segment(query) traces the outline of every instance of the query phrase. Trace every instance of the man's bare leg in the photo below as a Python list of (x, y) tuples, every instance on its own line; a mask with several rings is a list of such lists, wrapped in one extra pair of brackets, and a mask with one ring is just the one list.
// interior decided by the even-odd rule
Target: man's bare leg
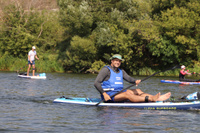
[[(138, 95), (146, 97), (147, 96), (151, 97), (153, 95), (142, 92), (140, 89), (133, 89), (135, 90), (131, 90), (135, 93), (133, 94), (138, 94)], [(171, 92), (168, 92), (168, 93), (161, 95), (160, 95), (159, 99), (156, 100), (158, 101), (164, 101), (170, 98), (171, 94)]]
[(35, 76), (35, 65), (32, 65), (33, 69), (33, 75), (31, 76)]
[[(164, 101), (170, 98), (171, 94), (171, 92), (168, 92), (168, 93), (161, 95), (160, 95), (159, 99), (156, 100), (158, 101)], [(136, 89), (132, 92), (137, 91), (137, 94), (144, 97), (148, 96), (151, 97), (152, 95), (142, 92), (140, 89)], [(136, 93), (135, 92), (135, 94), (136, 94)]]
[(27, 76), (29, 76), (29, 70), (30, 72), (31, 65), (29, 64), (27, 71)]
[(126, 90), (128, 91), (132, 91), (134, 93), (132, 94), (139, 95), (140, 95), (144, 93), (144, 92), (139, 89), (133, 89), (131, 90)]
[(115, 96), (114, 100), (117, 101), (124, 101), (129, 100), (129, 101), (138, 103), (139, 102), (145, 102), (145, 97), (148, 96), (149, 96), (148, 101), (153, 102), (158, 101), (156, 100), (160, 97), (160, 93), (159, 93), (155, 95), (150, 95), (150, 94), (142, 96), (137, 95), (133, 94), (134, 93), (130, 90), (125, 91), (127, 92), (123, 92)]
[[(144, 97), (149, 96), (149, 97), (154, 99), (153, 95), (146, 93), (145, 93), (139, 89), (135, 89), (131, 90), (133, 93), (133, 94)], [(126, 91), (131, 91), (129, 90)]]

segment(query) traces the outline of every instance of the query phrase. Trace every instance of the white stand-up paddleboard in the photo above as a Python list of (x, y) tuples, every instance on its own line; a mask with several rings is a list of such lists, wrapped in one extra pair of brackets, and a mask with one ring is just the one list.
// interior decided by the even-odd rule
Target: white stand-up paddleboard
[(19, 74), (18, 77), (23, 78), (36, 79), (46, 79), (46, 74), (44, 73), (40, 73), (42, 74), (39, 74), (35, 76), (29, 76), (22, 74), (23, 75)]

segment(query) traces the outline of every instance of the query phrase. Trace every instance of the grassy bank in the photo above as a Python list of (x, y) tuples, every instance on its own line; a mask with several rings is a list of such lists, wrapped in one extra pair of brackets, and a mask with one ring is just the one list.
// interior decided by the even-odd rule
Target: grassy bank
[[(26, 72), (28, 67), (27, 60), (28, 59), (22, 59), (11, 57), (7, 57), (5, 58), (1, 58), (0, 61), (0, 71), (13, 71), (17, 72), (18, 71), (22, 72)], [(35, 61), (36, 65), (36, 72), (58, 72), (62, 73), (66, 71), (64, 69), (61, 64), (62, 63), (58, 63), (54, 60), (46, 60), (40, 59), (42, 60), (37, 60)], [(178, 69), (171, 70), (164, 72), (162, 72), (156, 75), (157, 76), (178, 76), (179, 74), (180, 68), (176, 68)], [(144, 76), (152, 75), (153, 74), (161, 70), (152, 70), (151, 68), (147, 68), (147, 67), (139, 70), (139, 75)], [(187, 68), (191, 71), (189, 72), (195, 72), (200, 73), (196, 70), (198, 70), (198, 68)], [(137, 71), (130, 75), (136, 75)]]
[[(22, 72), (27, 71), (28, 65), (28, 63), (27, 58), (22, 59), (13, 57), (11, 56), (2, 56), (0, 59), (0, 71), (18, 71)], [(46, 59), (43, 57), (39, 58), (41, 59), (35, 61), (36, 65), (35, 64), (36, 68), (36, 72), (64, 72), (64, 70), (61, 64), (59, 63), (55, 60), (48, 60), (48, 58)]]
[[(161, 70), (154, 70), (150, 68), (146, 67), (146, 68), (139, 69), (139, 75), (145, 76), (150, 75), (151, 75), (157, 72), (162, 71), (169, 69), (170, 68), (168, 68)], [(180, 68), (177, 68), (175, 69), (163, 72), (160, 73), (155, 76), (177, 76), (177, 77), (179, 76)], [(191, 73), (195, 72), (198, 73), (194, 75), (198, 75), (199, 72), (200, 74), (199, 70), (199, 66), (197, 64), (194, 68), (186, 68), (186, 70), (188, 69), (190, 74)], [(136, 75), (137, 72), (133, 72), (133, 75)]]
[[(46, 53), (40, 55), (38, 60), (35, 61), (36, 65), (36, 72), (58, 72), (62, 73), (66, 71), (63, 66), (62, 61), (59, 61), (58, 59), (58, 55), (56, 54), (50, 54)], [(28, 66), (28, 62), (26, 57), (22, 59), (22, 58), (13, 57), (8, 55), (3, 55), (5, 56), (1, 56), (0, 61), (0, 71), (18, 71), (23, 72), (27, 71)], [(151, 75), (159, 71), (161, 71), (169, 69), (170, 68), (166, 68), (161, 70), (157, 70), (150, 68), (146, 67), (139, 69), (136, 73), (136, 71), (130, 74), (131, 75), (137, 75), (146, 76)], [(180, 68), (178, 68), (160, 73), (155, 76), (178, 76), (179, 74)], [(199, 63), (195, 63), (194, 67), (193, 68), (187, 68), (186, 66), (186, 70), (189, 69), (190, 74), (191, 73), (193, 72), (200, 73), (199, 69), (200, 65)], [(97, 67), (93, 67), (88, 69), (90, 73), (91, 70), (91, 74), (94, 71), (95, 71), (97, 74), (99, 70), (97, 70), (93, 68), (95, 68)], [(81, 71), (79, 71), (82, 73), (85, 73)], [(99, 66), (98, 69), (101, 69)], [(88, 72), (87, 70), (86, 71)]]

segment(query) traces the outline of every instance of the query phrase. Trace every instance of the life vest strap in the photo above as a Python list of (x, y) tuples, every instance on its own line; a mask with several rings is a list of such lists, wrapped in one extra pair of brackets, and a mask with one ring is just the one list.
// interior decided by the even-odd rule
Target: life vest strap
[(105, 88), (102, 90), (107, 91), (113, 91), (115, 89), (113, 88)]

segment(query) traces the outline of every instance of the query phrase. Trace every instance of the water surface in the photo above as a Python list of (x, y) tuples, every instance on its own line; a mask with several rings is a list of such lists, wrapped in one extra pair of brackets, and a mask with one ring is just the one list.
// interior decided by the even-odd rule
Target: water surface
[[(0, 72), (0, 102), (1, 106), (0, 111), (0, 132), (42, 132), (40, 133), (48, 132), (83, 132), (87, 133), (89, 132), (93, 133), (94, 132), (98, 133), (105, 132), (111, 133), (112, 132), (153, 132), (196, 132), (200, 131), (199, 127), (200, 119), (200, 111), (170, 111), (148, 110), (144, 110), (129, 108), (107, 107), (94, 107), (78, 105), (53, 103), (53, 100), (61, 96), (74, 97), (88, 97), (95, 98), (99, 97), (98, 91), (93, 86), (96, 75), (88, 74), (77, 74), (55, 73), (47, 73), (47, 79), (45, 80), (17, 78), (17, 73), (11, 72)], [(181, 97), (184, 95), (199, 91), (200, 86), (196, 85), (190, 85), (182, 86), (174, 84), (168, 84), (160, 83), (160, 79), (176, 79), (176, 77), (153, 77), (139, 84), (138, 88), (142, 89), (143, 91), (154, 95), (159, 92), (163, 93), (172, 92), (173, 97)], [(135, 77), (136, 78), (142, 79), (146, 77)], [(125, 86), (129, 86), (131, 84), (126, 83)], [(197, 76), (192, 78), (198, 78)]]

